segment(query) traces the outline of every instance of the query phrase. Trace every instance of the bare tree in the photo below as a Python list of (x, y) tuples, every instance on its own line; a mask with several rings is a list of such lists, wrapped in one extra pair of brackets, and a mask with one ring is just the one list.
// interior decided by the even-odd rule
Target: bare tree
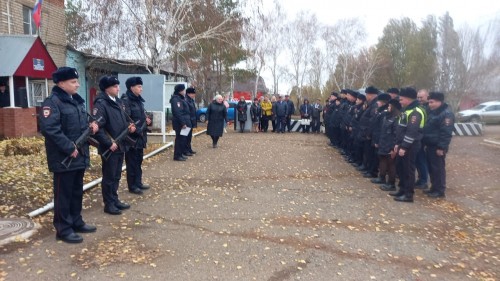
[(194, 18), (192, 12), (203, 7), (209, 7), (219, 8), (222, 4), (215, 1), (191, 0), (146, 0), (142, 1), (130, 0), (88, 0), (82, 2), (88, 11), (88, 26), (91, 30), (89, 34), (91, 40), (84, 46), (95, 54), (117, 58), (134, 58), (153, 68), (153, 73), (159, 73), (160, 67), (167, 65), (171, 62), (173, 56), (192, 44), (200, 40), (217, 38), (223, 40), (233, 31), (230, 23), (238, 17), (237, 13), (229, 14), (218, 22), (211, 23), (201, 30), (195, 28), (193, 22), (206, 20), (203, 13)]

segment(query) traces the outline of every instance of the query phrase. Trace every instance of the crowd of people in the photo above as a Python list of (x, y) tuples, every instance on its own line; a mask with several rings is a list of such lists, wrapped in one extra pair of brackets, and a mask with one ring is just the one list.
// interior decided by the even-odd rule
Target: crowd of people
[[(118, 190), (123, 162), (127, 168), (127, 185), (130, 193), (141, 194), (150, 187), (142, 182), (142, 161), (147, 141), (147, 126), (151, 125), (151, 120), (146, 113), (142, 96), (142, 77), (130, 77), (125, 81), (126, 91), (120, 98), (119, 80), (113, 76), (103, 76), (99, 82), (100, 94), (95, 98), (92, 114), (87, 112), (84, 99), (76, 93), (79, 87), (79, 75), (75, 68), (61, 67), (52, 74), (54, 85), (50, 96), (43, 102), (40, 120), (41, 131), (44, 136), (49, 171), (53, 173), (54, 211), (53, 223), (56, 230), (56, 238), (68, 243), (79, 243), (84, 240), (78, 233), (96, 232), (96, 227), (85, 223), (81, 215), (83, 194), (83, 176), (90, 163), (89, 140), (98, 148), (102, 163), (102, 193), (105, 214), (118, 215), (131, 206), (119, 199)], [(392, 88), (383, 93), (374, 87), (368, 87), (364, 94), (348, 89), (333, 93), (323, 107), (317, 99), (312, 105), (306, 98), (299, 108), (303, 133), (320, 133), (321, 112), (330, 145), (339, 149), (345, 159), (385, 191), (390, 191), (396, 201), (413, 202), (414, 188), (426, 188), (429, 173), (431, 187), (424, 192), (431, 198), (445, 197), (446, 182), (445, 159), (451, 139), (455, 117), (444, 100), (444, 94), (439, 92), (418, 91), (409, 87), (400, 89)], [(256, 98), (249, 107), (242, 97), (236, 108), (242, 133), (249, 109), (253, 132), (267, 132), (271, 120), (273, 133), (291, 132), (291, 117), (295, 110), (293, 102), (286, 96)], [(196, 92), (194, 88), (186, 88), (184, 84), (177, 84), (170, 101), (173, 113), (172, 124), (176, 134), (173, 161), (184, 161), (196, 153), (191, 146), (193, 128), (197, 126), (195, 99)], [(212, 139), (212, 147), (216, 148), (228, 122), (226, 105), (222, 96), (217, 95), (207, 108), (207, 133)], [(416, 167), (418, 167), (419, 177), (416, 181)]]
[[(380, 190), (389, 191), (396, 201), (405, 202), (413, 202), (415, 188), (420, 189), (431, 198), (445, 198), (446, 182), (445, 160), (451, 140), (454, 124), (454, 115), (449, 107), (444, 101), (445, 95), (440, 92), (417, 91), (410, 87), (400, 89), (390, 88), (384, 93), (371, 86), (365, 89), (365, 95), (351, 89), (344, 89), (339, 93), (333, 92), (324, 108), (324, 119), (326, 134), (330, 140), (329, 145), (339, 149), (344, 158), (374, 183), (381, 185)], [(430, 189), (427, 183), (428, 173), (430, 177)], [(416, 170), (418, 170), (418, 179), (416, 179)]]

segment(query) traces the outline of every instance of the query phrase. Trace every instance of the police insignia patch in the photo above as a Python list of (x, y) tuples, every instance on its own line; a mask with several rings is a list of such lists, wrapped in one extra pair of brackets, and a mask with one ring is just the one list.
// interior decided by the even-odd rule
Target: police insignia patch
[(177, 102), (177, 106), (180, 107), (181, 107), (181, 103), (179, 102)]
[(444, 122), (445, 120), (444, 124), (445, 123), (446, 126), (450, 126), (451, 122), (451, 119), (449, 118), (445, 118)]
[(43, 107), (43, 116), (46, 118), (50, 116), (51, 112), (51, 108), (46, 106), (47, 107)]
[(411, 122), (412, 124), (416, 123), (417, 119), (417, 117), (416, 116), (412, 116), (411, 118)]
[(98, 111), (98, 108), (93, 108), (93, 115), (97, 115)]

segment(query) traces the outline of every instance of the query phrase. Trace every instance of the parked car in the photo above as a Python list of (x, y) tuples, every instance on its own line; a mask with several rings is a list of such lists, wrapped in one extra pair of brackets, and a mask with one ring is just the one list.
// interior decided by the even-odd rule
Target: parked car
[[(233, 121), (234, 121), (235, 117), (235, 108), (237, 103), (235, 102), (229, 102), (228, 114), (228, 120)], [(196, 114), (198, 121), (202, 122), (206, 122), (206, 115), (207, 107), (203, 107), (205, 108), (201, 108), (196, 111)]]
[(481, 122), (486, 123), (500, 123), (500, 101), (493, 101), (489, 102), (482, 103), (470, 109), (458, 112), (458, 120), (461, 122), (470, 122), (477, 123)]

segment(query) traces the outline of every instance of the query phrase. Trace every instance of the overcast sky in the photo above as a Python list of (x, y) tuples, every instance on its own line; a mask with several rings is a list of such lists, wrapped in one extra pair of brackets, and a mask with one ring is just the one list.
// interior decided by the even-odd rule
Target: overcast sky
[[(389, 19), (407, 17), (411, 18), (415, 23), (419, 24), (427, 15), (431, 14), (439, 17), (448, 11), (453, 19), (456, 28), (465, 23), (467, 23), (472, 26), (478, 26), (496, 17), (500, 18), (500, 0), (478, 0), (468, 1), (446, 0), (352, 0), (336, 1), (330, 0), (279, 0), (286, 13), (288, 19), (293, 19), (296, 13), (302, 10), (309, 10), (317, 16), (319, 21), (324, 24), (332, 25), (340, 19), (356, 17), (362, 19), (368, 34), (367, 44), (376, 44), (378, 38), (382, 35), (383, 28), (387, 25)], [(274, 0), (263, 0), (265, 7), (270, 7)]]

